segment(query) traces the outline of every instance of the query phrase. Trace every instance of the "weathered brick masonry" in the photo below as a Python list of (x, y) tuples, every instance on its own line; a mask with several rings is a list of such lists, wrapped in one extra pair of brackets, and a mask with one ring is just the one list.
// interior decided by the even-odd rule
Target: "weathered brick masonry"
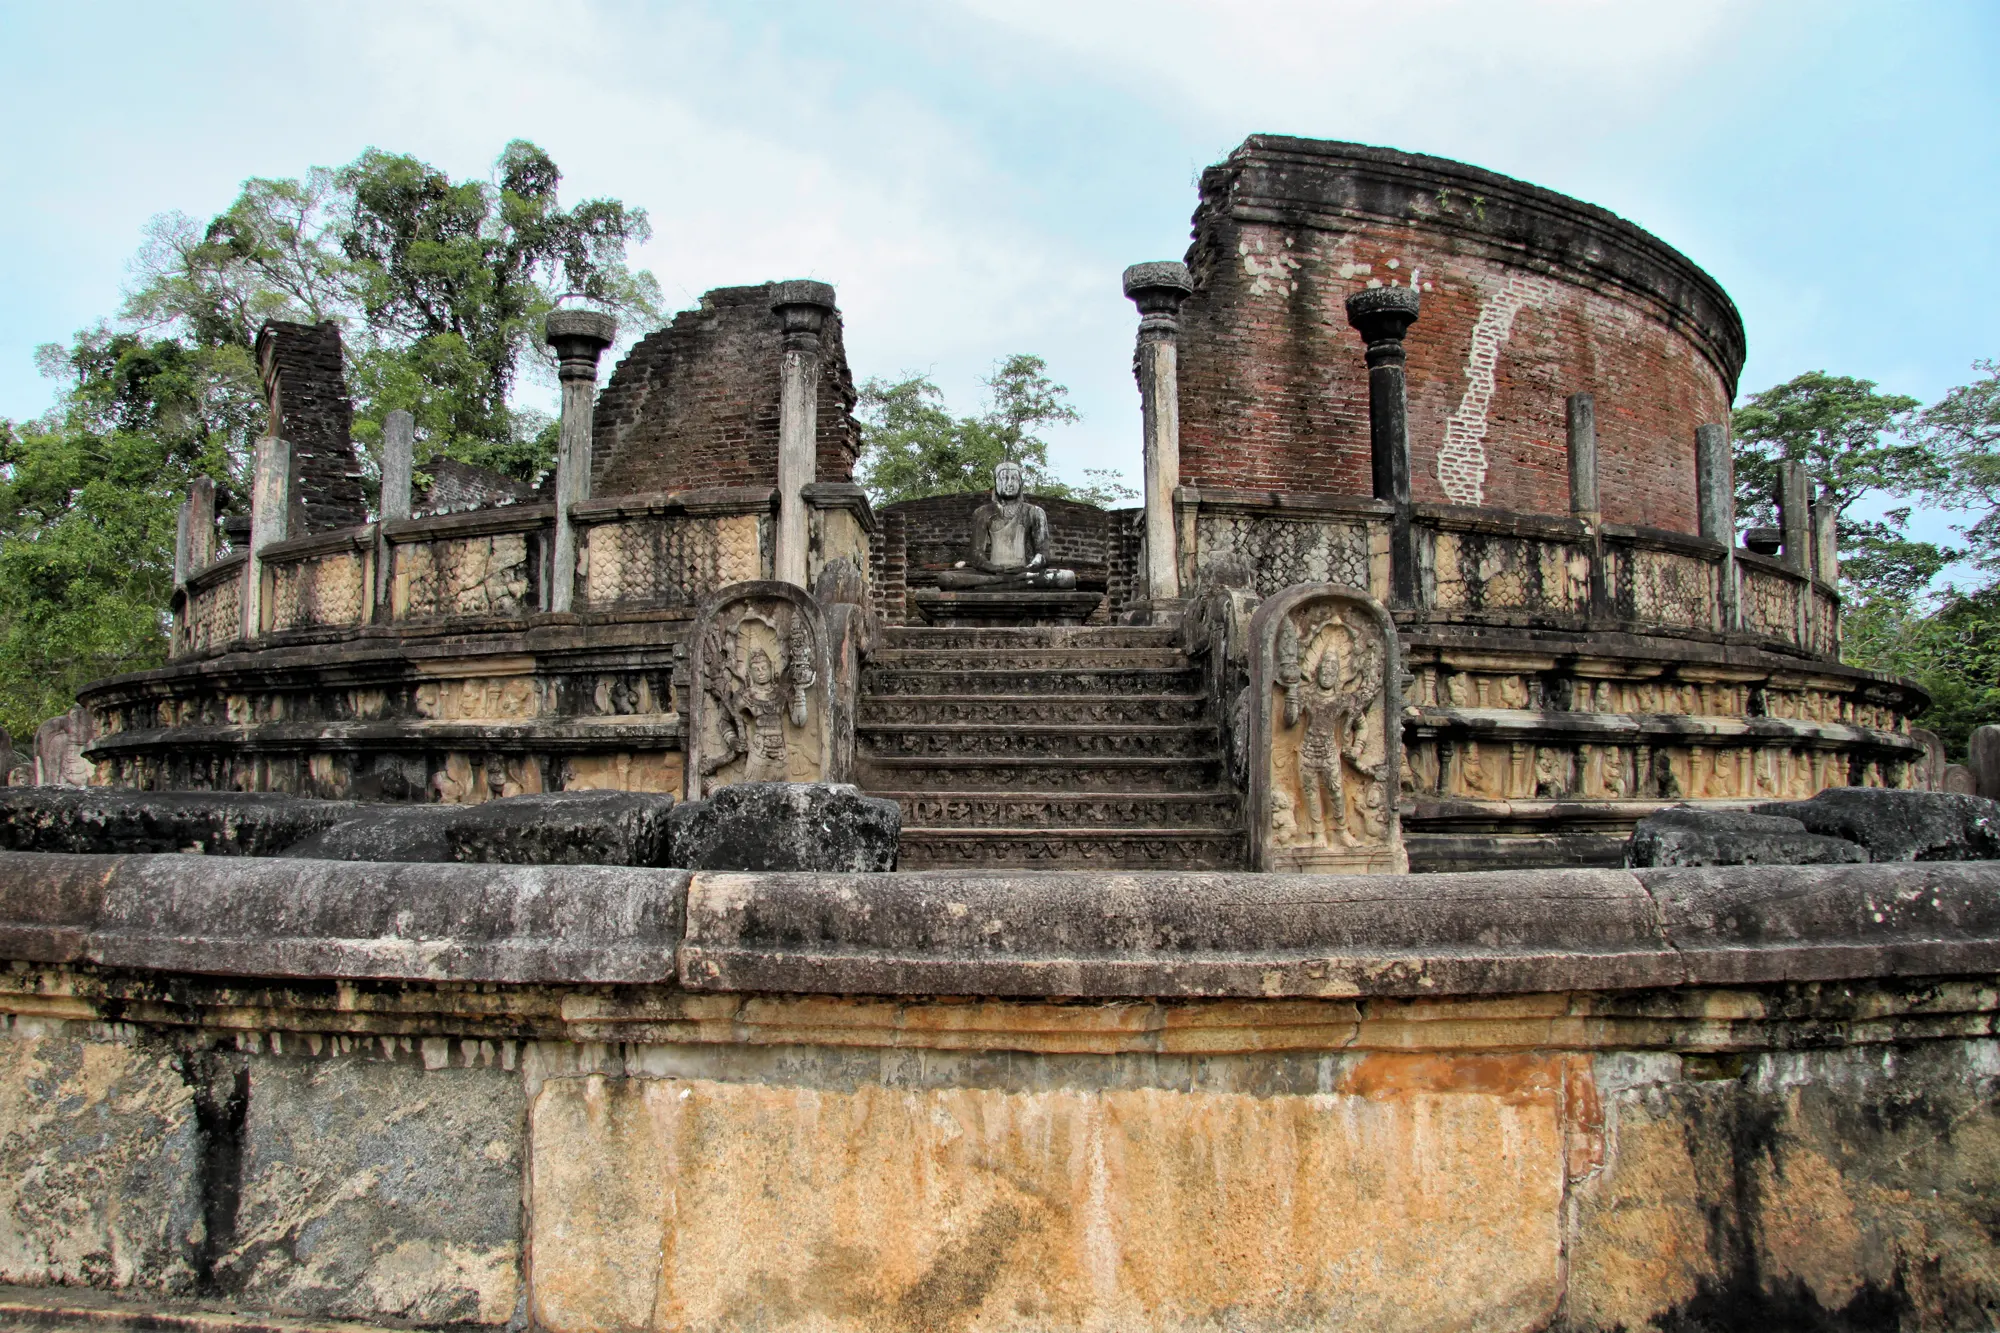
[(1189, 259), (1198, 287), (1183, 312), (1180, 391), (1183, 483), (1341, 495), (1369, 494), (1368, 389), (1358, 338), (1345, 319), (1344, 299), (1369, 284), (1418, 284), (1424, 309), (1407, 342), (1414, 498), (1549, 515), (1568, 512), (1564, 399), (1577, 391), (1596, 394), (1604, 520), (1693, 532), (1696, 527), (1693, 431), (1698, 424), (1725, 420), (1745, 348), (1740, 318), (1721, 287), (1675, 251), (1602, 209), (1463, 164), (1357, 145), (1255, 135), (1225, 162), (1204, 172)]
[(288, 528), (292, 536), (359, 525), (368, 521), (367, 502), (351, 437), (351, 407), (344, 379), (342, 344), (338, 326), (330, 322), (313, 325), (272, 320), (261, 329), (254, 348), (269, 402), (272, 430), (290, 443), (292, 462), (292, 505)]
[[(722, 486), (774, 485), (777, 477), (781, 328), (771, 309), (774, 283), (707, 291), (698, 308), (677, 314), (669, 325), (639, 342), (619, 365), (598, 399), (594, 424), (592, 494), (602, 496)], [(852, 412), (856, 397), (836, 312), (823, 333), (818, 417), (817, 481), (850, 482), (860, 440)]]

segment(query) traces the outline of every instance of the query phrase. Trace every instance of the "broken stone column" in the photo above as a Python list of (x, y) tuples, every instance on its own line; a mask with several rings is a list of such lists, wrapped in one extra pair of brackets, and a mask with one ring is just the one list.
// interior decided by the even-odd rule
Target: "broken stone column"
[(1411, 607), (1416, 601), (1416, 563), (1411, 521), (1411, 492), (1404, 337), (1419, 315), (1420, 296), (1413, 288), (1384, 286), (1365, 289), (1348, 298), (1346, 305), (1349, 322), (1364, 338), (1370, 385), (1371, 454), (1374, 497), (1394, 505), (1391, 527), (1391, 595), (1394, 606)]
[(286, 440), (266, 435), (256, 442), (251, 501), (251, 526), (243, 596), (243, 635), (252, 639), (263, 632), (265, 585), (262, 550), (290, 535), (293, 451)]
[(1782, 538), (1781, 559), (1788, 567), (1801, 574), (1810, 575), (1812, 571), (1812, 519), (1809, 499), (1812, 483), (1803, 463), (1784, 461), (1780, 464), (1777, 500)]
[(545, 338), (558, 355), (562, 393), (560, 439), (557, 466), (554, 541), (546, 609), (555, 613), (572, 610), (577, 566), (577, 548), (572, 507), (589, 498), (594, 405), (598, 362), (603, 351), (615, 338), (617, 325), (611, 316), (591, 310), (558, 309), (546, 317)]
[(2000, 725), (1988, 724), (1975, 728), (1971, 734), (1968, 746), (1968, 765), (1977, 795), (2000, 801)]
[(1812, 572), (1815, 578), (1829, 585), (1836, 585), (1839, 577), (1839, 563), (1837, 539), (1838, 510), (1831, 489), (1821, 485), (1812, 501), (1810, 513), (1812, 532)]
[(781, 368), (778, 468), (779, 512), (774, 547), (774, 578), (802, 589), (807, 587), (810, 520), (804, 489), (817, 479), (817, 407), (822, 331), (836, 304), (832, 285), (807, 279), (776, 283), (772, 308), (781, 321), (784, 341)]
[(1591, 393), (1577, 393), (1567, 398), (1567, 442), (1572, 516), (1587, 523), (1596, 524), (1600, 517), (1594, 397)]
[(387, 414), (384, 422), (380, 477), (379, 515), (382, 520), (408, 519), (411, 510), (414, 440), (414, 419), (410, 412), (398, 409)]
[(1722, 629), (1736, 629), (1739, 623), (1736, 568), (1735, 501), (1733, 466), (1727, 427), (1713, 422), (1696, 427), (1696, 480), (1699, 535), (1726, 548), (1719, 581)]
[(206, 568), (215, 560), (216, 490), (214, 481), (207, 477), (197, 477), (190, 487), (188, 499), (184, 507), (185, 521), (185, 553), (187, 574), (192, 575)]
[(1123, 273), (1123, 291), (1142, 314), (1133, 366), (1141, 397), (1144, 468), (1146, 579), (1147, 598), (1155, 603), (1180, 597), (1174, 494), (1179, 485), (1179, 433), (1178, 366), (1179, 310), (1194, 288), (1187, 265), (1176, 262), (1152, 262), (1129, 266)]

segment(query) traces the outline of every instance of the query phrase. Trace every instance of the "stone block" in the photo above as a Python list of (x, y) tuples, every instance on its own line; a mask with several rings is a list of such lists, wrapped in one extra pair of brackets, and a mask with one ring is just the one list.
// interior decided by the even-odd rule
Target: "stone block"
[(1807, 801), (1775, 803), (1758, 807), (1757, 813), (1798, 819), (1809, 832), (1847, 839), (1866, 848), (1872, 861), (1955, 861), (2000, 859), (2000, 802), (1946, 792), (1927, 792), (1854, 787), (1828, 788)]
[(682, 803), (670, 813), (673, 863), (688, 870), (884, 872), (894, 870), (901, 827), (900, 809), (895, 801), (865, 796), (851, 784), (751, 782), (722, 787), (706, 800)]
[(1804, 824), (1794, 818), (1745, 812), (1676, 807), (1656, 813), (1639, 823), (1627, 845), (1625, 864), (1632, 867), (1755, 865), (1801, 865), (1868, 861), (1868, 852), (1852, 841), (1807, 832)]
[(415, 1044), (390, 1038), (339, 1056), (251, 1059), (240, 1139), (240, 1191), (231, 1239), (217, 1266), (216, 1287), (254, 1305), (334, 1319), (401, 1320), (425, 1326), (504, 1325), (514, 1313), (521, 1289), (521, 1205), (525, 1099), (519, 1072), (504, 1071), (481, 1043), (431, 1038)]
[(309, 859), (391, 862), (453, 862), (546, 865), (662, 866), (668, 864), (668, 817), (674, 798), (661, 794), (586, 790), (520, 795), (472, 805), (449, 805), (360, 807), (362, 812), (289, 848), (284, 855)]
[(0, 1282), (34, 1286), (77, 1285), (116, 1286), (169, 1294), (188, 1293), (196, 1280), (192, 1236), (200, 1233), (204, 1213), (196, 1183), (201, 1154), (193, 1097), (174, 1052), (163, 1044), (96, 1041), (16, 1020), (0, 1035)]
[(272, 793), (206, 792), (135, 792), (97, 787), (10, 787), (0, 792), (0, 846), (8, 850), (89, 854), (183, 852), (236, 856), (276, 856), (292, 845), (366, 809), (357, 803), (319, 800)]
[(1979, 795), (1977, 777), (1968, 766), (1957, 764), (1946, 764), (1943, 769), (1939, 790), (1966, 795)]
[(854, 1330), (1259, 1329), (1346, 1327), (1389, 1333), (1545, 1327), (1559, 1303), (1563, 1142), (1559, 1056), (1465, 1060), (1385, 1055), (1355, 1060), (1320, 1094), (1278, 1095), (1160, 1088), (820, 1087), (693, 1079), (566, 1077), (544, 1083), (531, 1117), (532, 1324), (553, 1331), (680, 1329)]
[(2000, 725), (1985, 725), (1974, 729), (1968, 743), (1968, 768), (1972, 771), (1977, 795), (1992, 800), (2000, 800)]

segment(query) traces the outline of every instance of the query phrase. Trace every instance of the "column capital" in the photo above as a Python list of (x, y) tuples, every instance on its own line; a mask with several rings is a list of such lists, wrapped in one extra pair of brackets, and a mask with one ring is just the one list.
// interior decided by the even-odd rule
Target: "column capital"
[(1123, 293), (1134, 303), (1141, 315), (1140, 335), (1143, 341), (1148, 335), (1170, 337), (1178, 334), (1180, 309), (1194, 288), (1191, 273), (1185, 264), (1173, 260), (1134, 264), (1123, 271)]
[(1349, 297), (1345, 303), (1349, 322), (1359, 333), (1367, 344), (1371, 365), (1379, 349), (1383, 352), (1398, 351), (1409, 328), (1419, 318), (1420, 296), (1413, 288), (1397, 286), (1365, 288)]
[(780, 319), (787, 347), (806, 342), (810, 349), (815, 346), (827, 320), (836, 310), (834, 286), (815, 280), (787, 280), (772, 284), (772, 310)]
[(551, 311), (545, 322), (545, 340), (557, 353), (559, 360), (559, 377), (565, 380), (586, 379), (595, 382), (598, 362), (603, 350), (616, 339), (617, 325), (613, 316), (589, 309), (571, 308)]

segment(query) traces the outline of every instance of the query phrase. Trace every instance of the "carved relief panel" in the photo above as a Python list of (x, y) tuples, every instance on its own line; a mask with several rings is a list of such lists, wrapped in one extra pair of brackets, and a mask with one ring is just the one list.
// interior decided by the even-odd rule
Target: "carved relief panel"
[(1252, 620), (1250, 791), (1253, 860), (1259, 869), (1324, 873), (1399, 873), (1408, 870), (1398, 814), (1401, 715), (1399, 654), (1393, 624), (1380, 603), (1358, 591), (1329, 583), (1291, 587), (1262, 603)]
[(697, 618), (691, 636), (685, 798), (699, 799), (716, 788), (742, 781), (820, 782), (829, 772), (832, 731), (829, 714), (831, 668), (824, 619), (810, 595), (790, 584), (755, 580), (723, 589)]

